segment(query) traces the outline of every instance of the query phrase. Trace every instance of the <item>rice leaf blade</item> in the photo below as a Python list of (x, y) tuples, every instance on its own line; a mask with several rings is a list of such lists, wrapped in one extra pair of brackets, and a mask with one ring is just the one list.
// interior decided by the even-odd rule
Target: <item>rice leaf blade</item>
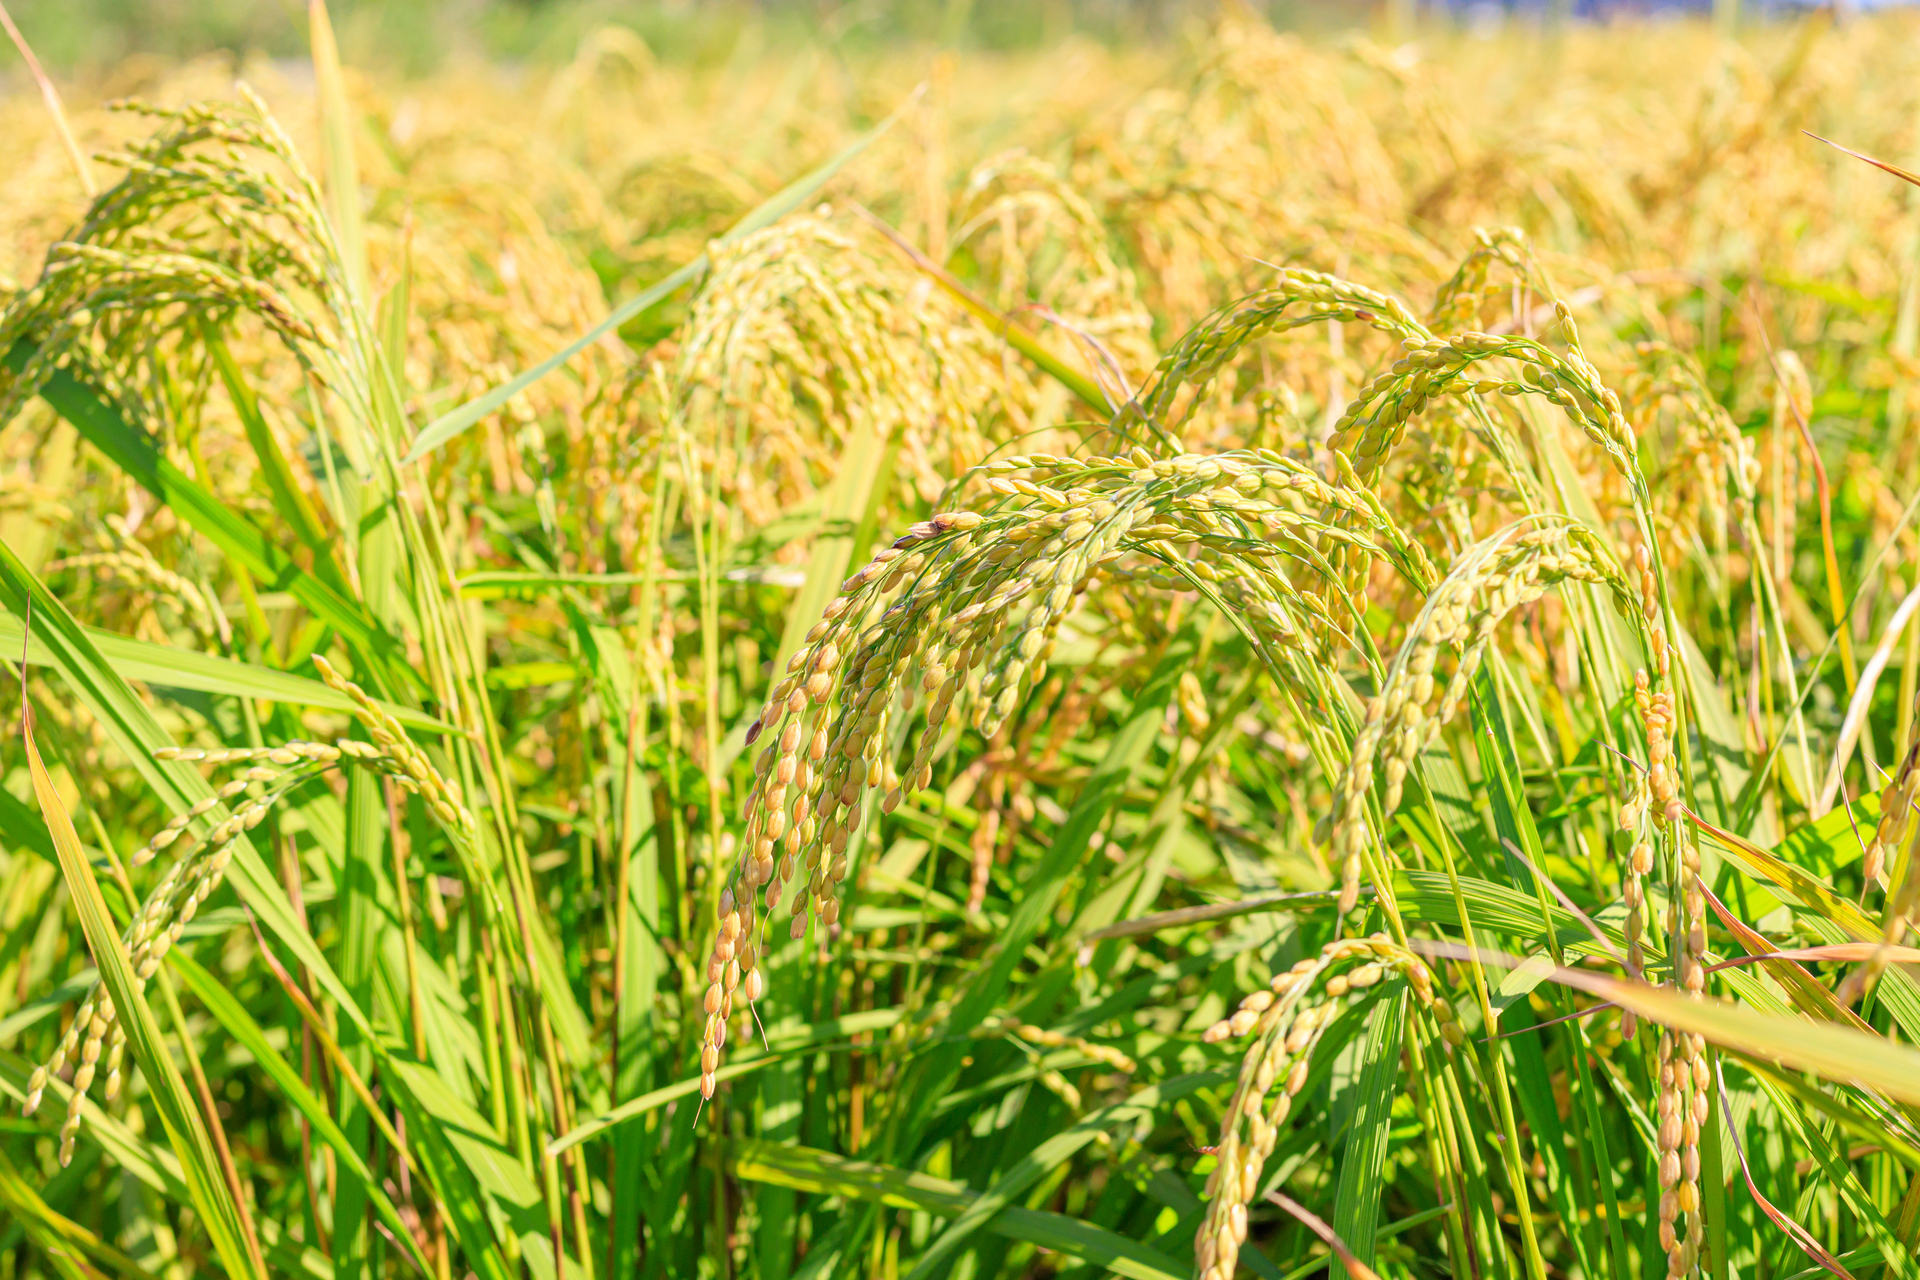
[(1401, 1040), (1406, 1014), (1405, 982), (1397, 980), (1373, 1001), (1361, 1050), (1358, 1094), (1342, 1157), (1332, 1227), (1360, 1261), (1370, 1266), (1374, 1262), (1380, 1207), (1386, 1177), (1393, 1103), (1400, 1090)]
[(433, 1271), (393, 1204), (324, 1105), (306, 1086), (299, 1074), (267, 1040), (266, 1035), (231, 992), (181, 948), (169, 952), (168, 963), (225, 1030), (250, 1053), (310, 1124), (320, 1140), (333, 1150), (342, 1163), (341, 1176), (358, 1181), (384, 1223), (423, 1275)]
[(1663, 1025), (1704, 1035), (1708, 1041), (1749, 1055), (1876, 1091), (1889, 1099), (1920, 1106), (1920, 1051), (1861, 1031), (1799, 1017), (1770, 1015), (1724, 1000), (1693, 1000), (1673, 990), (1613, 979), (1589, 972), (1564, 969), (1555, 972), (1555, 980), (1603, 997)]
[[(320, 681), (260, 665), (143, 640), (92, 627), (83, 630), (100, 654), (123, 679), (159, 686), (347, 712), (354, 710), (353, 701)], [(377, 699), (386, 711), (408, 727), (446, 734), (454, 727), (417, 709)], [(0, 646), (17, 650), (25, 636), (19, 618), (0, 615)], [(37, 638), (27, 646), (26, 659), (32, 665), (50, 665), (54, 660)]]
[(925, 1249), (907, 1280), (924, 1280), (942, 1271), (951, 1256), (1003, 1209), (1042, 1177), (1114, 1125), (1151, 1118), (1158, 1107), (1226, 1078), (1223, 1072), (1188, 1074), (1138, 1091), (1123, 1102), (1098, 1110), (1032, 1148), (965, 1206), (941, 1235)]
[(265, 1278), (265, 1267), (256, 1250), (248, 1245), (238, 1209), (218, 1164), (202, 1118), (169, 1054), (157, 1021), (146, 1001), (62, 800), (34, 744), (30, 716), (22, 727), (24, 747), (34, 792), (49, 830), (72, 900), (133, 1058), (146, 1077), (156, 1109), (183, 1170), (189, 1193), (223, 1264), (231, 1275)]
[[(800, 1147), (777, 1147), (761, 1142), (742, 1141), (731, 1144), (729, 1166), (735, 1176), (748, 1181), (789, 1185), (795, 1189), (948, 1216), (962, 1212), (978, 1197), (960, 1184), (887, 1166), (845, 1159), (826, 1152)], [(1159, 1253), (1094, 1226), (1051, 1212), (1009, 1206), (999, 1209), (983, 1226), (988, 1232), (1067, 1253), (1134, 1280), (1178, 1280), (1187, 1273), (1179, 1264)]]
[(358, 170), (354, 154), (355, 121), (347, 96), (344, 76), (325, 0), (309, 0), (309, 36), (318, 103), (328, 214), (353, 296), (364, 305), (368, 296), (368, 266)]

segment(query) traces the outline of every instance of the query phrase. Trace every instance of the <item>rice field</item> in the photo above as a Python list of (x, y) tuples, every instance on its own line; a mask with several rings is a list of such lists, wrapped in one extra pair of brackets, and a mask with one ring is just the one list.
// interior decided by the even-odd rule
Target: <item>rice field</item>
[(1163, 43), (1060, 41), (1029, 52), (780, 40), (748, 22), (724, 59), (675, 59), (608, 25), (555, 64), (449, 63), (416, 79), (344, 66), (323, 4), (311, 7), (308, 58), (149, 59), (0, 99), (0, 700), (0, 1277), (505, 1280), (1065, 1277), (1460, 1280), (1920, 1280), (1920, 730), (1920, 189), (1920, 20), (1569, 25), (1477, 39), (1438, 25), (1302, 38), (1231, 4)]

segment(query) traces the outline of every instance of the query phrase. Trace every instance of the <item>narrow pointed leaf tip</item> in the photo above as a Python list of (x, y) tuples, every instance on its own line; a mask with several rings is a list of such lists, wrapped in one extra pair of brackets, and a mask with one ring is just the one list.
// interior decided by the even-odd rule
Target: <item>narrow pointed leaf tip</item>
[(1846, 154), (1878, 168), (1916, 186), (1920, 186), (1920, 175), (1899, 166), (1877, 159), (1834, 142), (1804, 129), (1805, 135)]

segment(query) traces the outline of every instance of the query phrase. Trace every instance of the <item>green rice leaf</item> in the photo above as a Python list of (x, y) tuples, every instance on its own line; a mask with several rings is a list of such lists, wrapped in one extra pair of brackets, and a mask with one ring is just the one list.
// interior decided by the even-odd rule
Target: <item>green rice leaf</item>
[(333, 1119), (325, 1105), (309, 1090), (297, 1071), (268, 1041), (264, 1032), (229, 989), (177, 946), (168, 953), (168, 964), (238, 1045), (244, 1047), (311, 1126), (315, 1137), (337, 1155), (340, 1177), (357, 1180), (382, 1220), (423, 1276), (434, 1271), (379, 1182)]
[(1805, 1018), (1769, 1015), (1726, 1000), (1694, 1000), (1673, 989), (1623, 981), (1584, 971), (1560, 969), (1554, 979), (1634, 1010), (1640, 1016), (1675, 1029), (1703, 1035), (1708, 1041), (1759, 1059), (1873, 1090), (1892, 1100), (1920, 1106), (1920, 1050), (1851, 1028)]
[(243, 1226), (241, 1212), (220, 1167), (202, 1117), (172, 1059), (157, 1022), (145, 1000), (130, 961), (61, 798), (35, 746), (30, 716), (23, 725), (23, 741), (34, 790), (55, 847), (68, 890), (133, 1058), (145, 1076), (155, 1108), (182, 1168), (189, 1195), (229, 1276), (267, 1277), (263, 1258)]
[[(123, 679), (172, 688), (351, 713), (356, 708), (351, 699), (321, 682), (286, 672), (205, 653), (135, 639), (87, 626), (83, 630), (101, 655)], [(442, 733), (454, 732), (454, 727), (419, 710), (383, 700), (380, 705), (407, 727)], [(19, 618), (0, 615), (0, 647), (17, 653), (24, 633)], [(26, 648), (26, 660), (33, 665), (55, 665), (53, 657), (37, 635)]]
[(364, 305), (368, 300), (368, 270), (364, 226), (360, 209), (361, 191), (353, 147), (355, 122), (346, 95), (345, 81), (325, 0), (309, 0), (309, 33), (318, 104), (328, 215), (354, 297)]
[(1066, 1129), (1046, 1139), (998, 1177), (986, 1190), (972, 1200), (921, 1255), (907, 1280), (925, 1280), (939, 1273), (953, 1254), (1034, 1183), (1116, 1124), (1151, 1121), (1159, 1108), (1204, 1087), (1231, 1079), (1226, 1072), (1207, 1072), (1183, 1076), (1140, 1090), (1123, 1102), (1093, 1112)]
[[(822, 1151), (747, 1141), (731, 1143), (729, 1169), (741, 1180), (782, 1185), (821, 1195), (833, 1195), (944, 1216), (961, 1214), (979, 1197), (959, 1183), (888, 1166), (850, 1160)], [(983, 1225), (988, 1232), (1070, 1255), (1133, 1280), (1184, 1280), (1188, 1270), (1171, 1258), (1095, 1226), (1055, 1213), (1008, 1205), (997, 1210)]]
[(1353, 1119), (1340, 1163), (1333, 1219), (1334, 1230), (1364, 1264), (1373, 1265), (1381, 1198), (1390, 1175), (1386, 1163), (1394, 1100), (1401, 1091), (1400, 1064), (1401, 1037), (1406, 1017), (1406, 983), (1396, 979), (1391, 987), (1374, 1000), (1360, 1051), (1358, 1093)]
[[(548, 1235), (548, 1221), (541, 1190), (483, 1116), (460, 1100), (428, 1066), (393, 1054), (384, 1061), (389, 1074), (402, 1085), (409, 1115), (409, 1133), (419, 1133), (436, 1153), (435, 1173), (462, 1244), (471, 1257), (487, 1259), (490, 1267), (505, 1268), (494, 1242), (491, 1223), (498, 1222), (517, 1239), (519, 1252), (534, 1280), (557, 1280), (554, 1254)], [(567, 1258), (566, 1271), (577, 1275), (578, 1259)], [(505, 1280), (505, 1272), (496, 1272), (495, 1280)]]

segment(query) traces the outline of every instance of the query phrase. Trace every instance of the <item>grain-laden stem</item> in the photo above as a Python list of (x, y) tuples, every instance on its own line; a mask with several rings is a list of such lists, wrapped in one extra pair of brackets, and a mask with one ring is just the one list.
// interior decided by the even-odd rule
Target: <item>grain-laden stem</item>
[[(450, 743), (453, 770), (467, 794), (483, 779), (493, 820), (511, 914), (498, 910), (496, 883), (481, 848), (466, 850), (471, 893), (478, 898), (484, 949), (497, 926), (516, 942), (526, 966), (527, 1015), (550, 1079), (555, 1133), (565, 1131), (567, 1114), (562, 1065), (555, 1044), (532, 933), (535, 923), (527, 906), (535, 891), (527, 851), (519, 829), (515, 786), (505, 767), (505, 751), (484, 684), (483, 636), (469, 625), (472, 611), (462, 608), (457, 578), (437, 506), (431, 501), (416, 500), (402, 472), (399, 453), (406, 426), (393, 361), (366, 315), (364, 289), (348, 288), (339, 318), (348, 332), (350, 386), (344, 390), (364, 433), (358, 444), (381, 475), (399, 522), (426, 663), (426, 685), (470, 733)], [(536, 1092), (530, 1067), (521, 1073), (509, 957), (514, 948), (504, 947), (490, 956), (497, 992), (497, 1031), (507, 1039), (508, 1114), (519, 1156), (532, 1174), (531, 1095)], [(408, 964), (416, 1041), (421, 1034), (417, 961), (411, 929), (407, 928)], [(346, 262), (350, 274), (361, 263), (344, 255), (334, 229), (323, 224), (318, 231), (338, 262)], [(411, 919), (403, 868), (396, 864), (404, 928)], [(559, 1220), (557, 1177), (548, 1177), (548, 1199), (556, 1232)], [(583, 1226), (580, 1233), (583, 1256), (588, 1256)], [(330, 481), (339, 486), (328, 458)], [(316, 416), (323, 396), (315, 391)], [(488, 1044), (490, 1070), (495, 1046)]]
[[(462, 636), (457, 580), (435, 504), (407, 500), (392, 441), (386, 441), (385, 459), (415, 563), (416, 600), (427, 629), (449, 700), (467, 710), (467, 723), (481, 726), (477, 764), (486, 777), (504, 860), (511, 924), (515, 925), (527, 982), (527, 1014), (548, 1079), (554, 1136), (570, 1128), (563, 1060), (555, 1038), (534, 943), (535, 926), (527, 905), (534, 895), (531, 864), (512, 809), (516, 789), (505, 771), (505, 756), (495, 719), (489, 712), (482, 663), (475, 660), (475, 641)], [(583, 1172), (577, 1150), (565, 1156), (574, 1190), (570, 1207), (586, 1280), (592, 1280), (592, 1263), (579, 1187)], [(542, 1160), (557, 1265), (564, 1266), (560, 1175), (554, 1161)], [(535, 1137), (528, 1122), (534, 1107), (521, 1107), (514, 1135), (530, 1170)], [(502, 1010), (512, 1009), (511, 988), (504, 984)], [(536, 1095), (530, 1063), (524, 1088)], [(482, 885), (475, 892), (486, 897), (492, 886)], [(511, 1024), (511, 1016), (502, 1018), (503, 1029)]]

